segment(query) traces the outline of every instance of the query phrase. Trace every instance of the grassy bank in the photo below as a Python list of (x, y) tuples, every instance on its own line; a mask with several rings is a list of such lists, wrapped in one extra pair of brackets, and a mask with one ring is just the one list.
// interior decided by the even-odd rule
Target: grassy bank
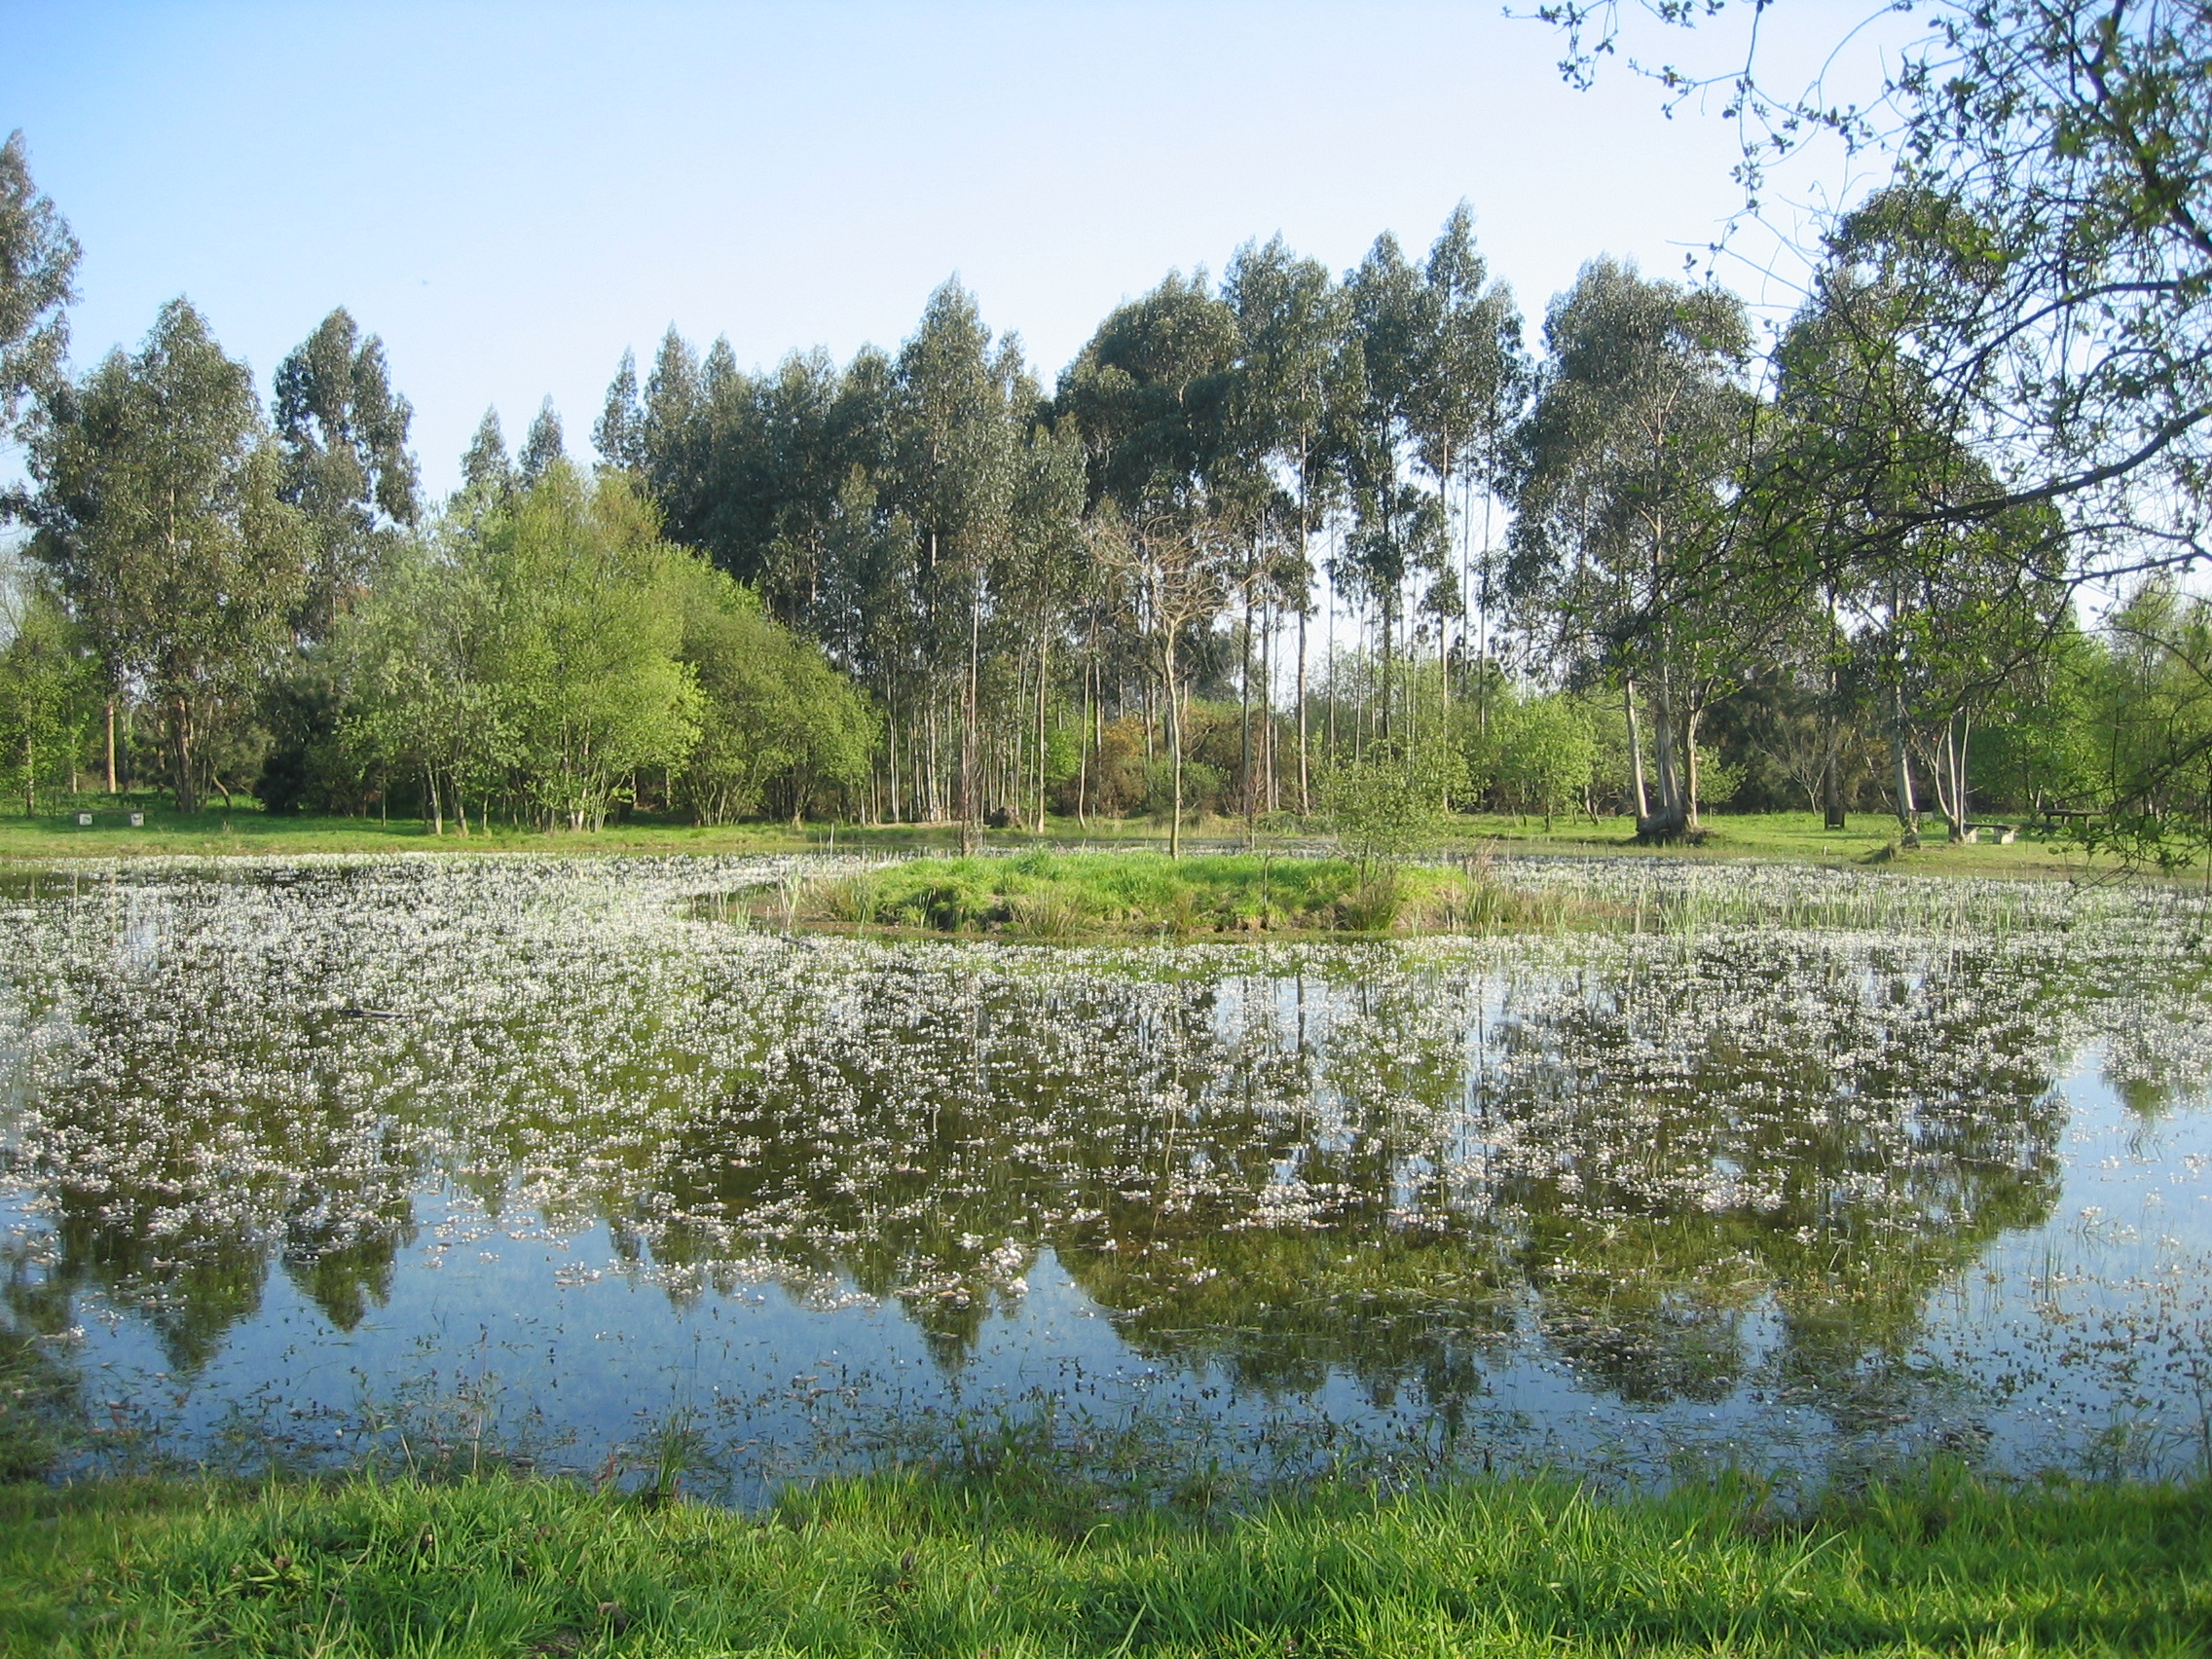
[(545, 1654), (1345, 1655), (1650, 1653), (2201, 1653), (2212, 1635), (2212, 1508), (2202, 1491), (2059, 1487), (2007, 1494), (1942, 1478), (1835, 1500), (1804, 1518), (1773, 1514), (1745, 1490), (1721, 1487), (1658, 1498), (1596, 1499), (1562, 1485), (1498, 1483), (1386, 1497), (1335, 1489), (1233, 1520), (1111, 1512), (1070, 1493), (908, 1474), (823, 1486), (756, 1518), (680, 1502), (656, 1506), (553, 1483), (496, 1480), (440, 1487), (352, 1479), (330, 1487), (121, 1484), (0, 1490), (0, 1652), (12, 1655), (505, 1655)]
[[(419, 820), (267, 815), (249, 797), (201, 813), (178, 815), (152, 796), (87, 796), (59, 811), (0, 815), (0, 861), (151, 854), (192, 855), (490, 851), (578, 856), (597, 854), (750, 854), (816, 849), (943, 850), (958, 845), (957, 827), (752, 824), (708, 827), (653, 818), (612, 824), (596, 832), (539, 831), (501, 826), (462, 837), (450, 826), (441, 837)], [(1895, 824), (1861, 814), (1845, 831), (1826, 830), (1815, 813), (1710, 815), (1706, 838), (1694, 847), (1656, 849), (1636, 845), (1630, 821), (1542, 820), (1482, 815), (1457, 818), (1443, 851), (1636, 857), (1655, 855), (1816, 864), (1873, 864), (1916, 871), (1979, 875), (2067, 875), (2111, 866), (2110, 860), (2089, 860), (2065, 837), (2029, 834), (2011, 844), (1946, 845), (1935, 830), (1926, 848), (1894, 855)], [(1042, 843), (1128, 850), (1164, 848), (1167, 827), (1151, 821), (1050, 820), (1042, 836), (1023, 830), (991, 831), (987, 842), (999, 849)], [(1208, 820), (1186, 828), (1186, 845), (1198, 852), (1242, 850), (1248, 830), (1240, 820)], [(1300, 835), (1301, 827), (1288, 821), (1262, 828), (1262, 840)], [(90, 828), (76, 824), (79, 808), (94, 817)], [(143, 814), (143, 826), (129, 826), (132, 811)]]

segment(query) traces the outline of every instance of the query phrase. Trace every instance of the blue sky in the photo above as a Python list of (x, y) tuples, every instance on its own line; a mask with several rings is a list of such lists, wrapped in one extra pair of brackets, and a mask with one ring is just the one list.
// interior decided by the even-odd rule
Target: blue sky
[[(35, 177), (68, 216), (86, 251), (73, 325), (78, 366), (143, 335), (161, 302), (186, 293), (263, 376), (336, 304), (385, 339), (429, 484), (441, 491), (486, 404), (498, 406), (512, 440), (551, 393), (579, 455), (621, 350), (648, 353), (671, 320), (701, 345), (722, 333), (749, 366), (818, 343), (841, 357), (866, 341), (896, 347), (935, 285), (957, 272), (995, 328), (1017, 330), (1049, 380), (1111, 307), (1177, 268), (1221, 268), (1239, 241), (1272, 234), (1343, 270), (1385, 228), (1418, 250), (1463, 197), (1494, 273), (1512, 282), (1532, 321), (1583, 260), (1604, 250), (1673, 273), (1736, 207), (1734, 133), (1715, 116), (1663, 118), (1653, 86), (1616, 69), (1591, 93), (1561, 85), (1556, 35), (1486, 4), (629, 5), (52, 5), (0, 1), (0, 129), (24, 129)], [(1804, 73), (1866, 8), (1793, 0), (1774, 49), (1780, 74)], [(1754, 271), (1725, 273), (1758, 298)]]

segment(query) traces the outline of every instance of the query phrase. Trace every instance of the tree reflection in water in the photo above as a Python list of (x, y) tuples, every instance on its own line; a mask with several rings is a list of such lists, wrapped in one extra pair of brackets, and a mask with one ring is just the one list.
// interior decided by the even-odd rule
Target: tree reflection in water
[(1346, 1376), (1381, 1406), (1412, 1398), (1449, 1432), (1505, 1364), (1533, 1356), (1634, 1407), (1771, 1390), (1857, 1430), (1910, 1410), (1929, 1299), (2006, 1232), (2044, 1224), (2058, 1198), (2068, 1106), (2056, 1081), (2081, 1044), (2124, 1029), (2126, 1086), (2163, 1098), (2200, 1004), (2185, 953), (2140, 948), (2145, 929), (2184, 930), (2172, 906), (2095, 916), (2055, 896), (2042, 926), (1915, 937), (1806, 927), (1381, 946), (1089, 952), (827, 941), (804, 948), (687, 918), (681, 866), (366, 866), (240, 880), (162, 869), (15, 896), (32, 942), (12, 964), (8, 1006), (29, 1082), (9, 1157), (39, 1222), (15, 1241), (6, 1304), (24, 1329), (57, 1330), (86, 1292), (144, 1313), (176, 1371), (198, 1368), (260, 1307), (272, 1262), (344, 1332), (390, 1296), (422, 1193), (438, 1188), (571, 1234), (603, 1221), (629, 1261), (679, 1273), (687, 1295), (777, 1277), (800, 1296), (855, 1291), (903, 1307), (940, 1366), (956, 1372), (1048, 1247), (1135, 1351), (1276, 1393)]

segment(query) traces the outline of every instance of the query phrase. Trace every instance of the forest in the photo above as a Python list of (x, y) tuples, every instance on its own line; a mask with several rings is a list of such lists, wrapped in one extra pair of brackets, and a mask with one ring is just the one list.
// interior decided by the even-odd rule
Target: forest
[(2161, 308), (2187, 287), (2128, 280), (2198, 253), (2149, 181), (2135, 231), (2107, 237), (2091, 272), (2077, 241), (2023, 257), (2005, 239), (2111, 156), (2045, 159), (2065, 177), (1908, 170), (1830, 226), (1796, 313), (1768, 327), (1719, 282), (1660, 279), (1600, 255), (1533, 319), (1488, 269), (1463, 203), (1423, 249), (1384, 234), (1342, 275), (1273, 240), (1246, 241), (1220, 275), (1175, 272), (1113, 312), (1052, 379), (952, 280), (895, 350), (796, 350), (766, 369), (667, 332), (644, 372), (625, 350), (582, 456), (548, 399), (514, 449), (488, 411), (446, 500), (426, 498), (384, 345), (341, 307), (278, 364), (267, 395), (184, 298), (165, 306), (142, 342), (71, 373), (66, 331), (78, 247), (16, 133), (0, 156), (0, 417), (25, 459), (0, 619), (0, 770), (22, 812), (158, 787), (182, 810), (253, 795), (268, 811), (419, 817), (439, 835), (509, 824), (587, 831), (635, 814), (718, 824), (755, 816), (989, 828), (1124, 818), (1258, 825), (1491, 812), (1631, 818), (1644, 841), (1694, 839), (1716, 809), (1874, 813), (1962, 838), (1985, 816), (2060, 823), (2170, 863), (2190, 860), (2212, 831), (2212, 607), (2194, 589), (2199, 372)]

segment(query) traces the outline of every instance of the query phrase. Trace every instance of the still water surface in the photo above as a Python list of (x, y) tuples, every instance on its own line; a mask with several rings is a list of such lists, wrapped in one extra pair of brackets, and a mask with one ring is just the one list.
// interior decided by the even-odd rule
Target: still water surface
[(730, 923), (716, 896), (788, 872), (763, 861), (415, 859), (206, 866), (152, 861), (10, 876), (0, 1000), (0, 1227), (6, 1317), (82, 1381), (92, 1459), (254, 1461), (497, 1452), (582, 1469), (646, 1463), (681, 1424), (694, 1480), (732, 1492), (1050, 1416), (1066, 1439), (1249, 1469), (1549, 1463), (1649, 1480), (1716, 1457), (1801, 1473), (1942, 1448), (1997, 1465), (2186, 1470), (2205, 1459), (2212, 1402), (2212, 1002), (2201, 903), (2185, 896), (1689, 866), (1519, 866), (1505, 876), (1611, 902), (1642, 931), (1414, 943), (1082, 949), (781, 938)]

